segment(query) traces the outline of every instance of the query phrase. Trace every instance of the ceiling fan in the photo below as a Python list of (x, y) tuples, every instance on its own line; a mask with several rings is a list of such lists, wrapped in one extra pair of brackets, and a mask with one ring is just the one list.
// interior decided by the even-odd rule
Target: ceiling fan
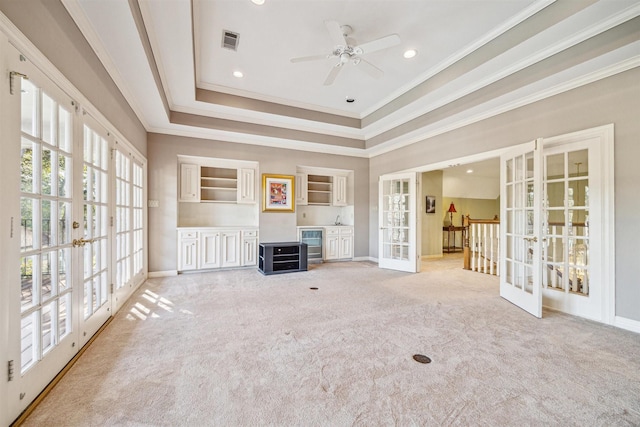
[(397, 34), (393, 34), (368, 42), (358, 45), (356, 45), (354, 40), (348, 37), (352, 32), (352, 28), (347, 25), (341, 25), (335, 21), (325, 21), (324, 23), (335, 46), (329, 54), (324, 54), (293, 58), (291, 60), (292, 63), (317, 60), (337, 57), (340, 61), (331, 69), (324, 82), (325, 86), (332, 85), (344, 65), (351, 62), (364, 72), (377, 79), (381, 77), (385, 73), (380, 69), (360, 56), (362, 55), (384, 49), (400, 44), (400, 38)]

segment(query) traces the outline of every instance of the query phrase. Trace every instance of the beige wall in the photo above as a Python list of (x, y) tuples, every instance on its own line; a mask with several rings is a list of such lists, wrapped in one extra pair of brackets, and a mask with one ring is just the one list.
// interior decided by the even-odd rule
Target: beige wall
[(147, 155), (147, 144), (146, 131), (127, 102), (62, 4), (59, 0), (30, 0), (26, 1), (0, 0), (0, 9), (13, 23), (47, 58), (110, 122), (142, 155)]
[(489, 199), (457, 198), (452, 198), (444, 196), (443, 199), (443, 212), (441, 218), (443, 227), (450, 224), (450, 216), (447, 211), (451, 203), (454, 203), (457, 213), (453, 213), (453, 225), (458, 226), (462, 225), (462, 215), (468, 215), (473, 219), (493, 219), (495, 215), (499, 215), (500, 211), (499, 198), (493, 200)]
[[(295, 175), (297, 165), (354, 170), (354, 230), (355, 238), (354, 253), (356, 257), (368, 256), (369, 205), (368, 168), (368, 159), (307, 152), (184, 137), (156, 134), (149, 134), (148, 145), (148, 160), (149, 180), (148, 193), (149, 199), (159, 201), (159, 208), (149, 208), (149, 271), (171, 271), (176, 269), (177, 256), (176, 239), (177, 214), (178, 166), (177, 155), (184, 155), (252, 161), (259, 161), (259, 174), (267, 173)], [(276, 241), (297, 241), (296, 213), (259, 213), (259, 230), (261, 242)]]
[[(422, 182), (421, 187), (421, 197), (419, 205), (422, 206), (420, 215), (422, 216), (421, 221), (421, 256), (442, 256), (442, 230), (441, 215), (443, 208), (442, 194), (443, 184), (443, 171), (433, 171), (431, 172), (426, 172), (421, 175)], [(435, 209), (435, 213), (426, 214), (426, 196), (434, 196), (436, 201)]]
[[(428, 139), (371, 159), (369, 180), (372, 209), (377, 200), (377, 183), (380, 175), (415, 168), (516, 145), (541, 137), (551, 137), (612, 123), (615, 125), (615, 174), (616, 306), (616, 315), (640, 322), (640, 265), (635, 258), (637, 240), (640, 235), (640, 224), (638, 217), (640, 202), (636, 195), (640, 174), (637, 164), (640, 156), (640, 69), (636, 68), (593, 83), (444, 134)], [(370, 255), (378, 257), (378, 216), (371, 214), (370, 219)]]

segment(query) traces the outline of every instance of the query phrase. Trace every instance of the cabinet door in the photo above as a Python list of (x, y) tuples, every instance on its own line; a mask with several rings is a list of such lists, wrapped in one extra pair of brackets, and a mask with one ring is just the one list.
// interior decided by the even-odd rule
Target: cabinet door
[(324, 260), (330, 260), (339, 259), (340, 254), (339, 247), (339, 236), (327, 236), (326, 240), (325, 249), (325, 253)]
[(249, 204), (256, 203), (257, 199), (256, 194), (255, 175), (256, 173), (255, 169), (248, 169), (240, 169), (238, 174), (239, 180), (238, 185), (238, 189), (237, 202)]
[(258, 239), (255, 237), (247, 237), (243, 238), (242, 251), (242, 266), (257, 266), (257, 255)]
[(235, 267), (241, 265), (240, 235), (240, 231), (221, 231), (221, 267)]
[(334, 176), (333, 181), (333, 189), (332, 206), (347, 206), (347, 176)]
[(307, 196), (308, 192), (308, 185), (307, 174), (301, 173), (297, 173), (295, 176), (295, 200), (297, 205), (308, 205), (308, 200)]
[(200, 269), (218, 268), (221, 266), (220, 251), (220, 232), (211, 231), (209, 232), (202, 232), (200, 239)]
[(349, 259), (353, 258), (353, 236), (349, 235), (350, 236), (340, 236), (340, 253), (339, 255), (340, 259)]
[(183, 271), (194, 270), (198, 268), (197, 257), (197, 239), (181, 239), (179, 246), (179, 255), (178, 270)]
[(188, 164), (180, 164), (180, 182), (179, 201), (184, 202), (199, 202), (199, 190), (200, 182), (199, 175), (200, 173), (198, 165)]

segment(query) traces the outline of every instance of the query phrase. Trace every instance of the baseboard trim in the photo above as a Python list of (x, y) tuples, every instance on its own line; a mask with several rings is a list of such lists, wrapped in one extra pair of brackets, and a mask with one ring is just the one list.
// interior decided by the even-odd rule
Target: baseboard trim
[(11, 427), (17, 427), (21, 425), (44, 399), (62, 379), (95, 340), (111, 322), (114, 316), (110, 316), (106, 321), (90, 339), (52, 380), (34, 400), (10, 426)]
[(614, 321), (614, 326), (627, 330), (638, 333), (640, 333), (640, 321), (638, 321), (618, 316), (615, 316)]
[(425, 255), (421, 256), (422, 261), (423, 260), (430, 259), (439, 259), (444, 257), (444, 254), (435, 254), (433, 255)]
[(177, 270), (168, 270), (166, 271), (161, 271), (149, 272), (148, 274), (148, 278), (159, 278), (164, 277), (177, 276)]
[(378, 259), (376, 258), (364, 256), (365, 257), (355, 257), (354, 256), (353, 261), (366, 261), (371, 262), (378, 263)]

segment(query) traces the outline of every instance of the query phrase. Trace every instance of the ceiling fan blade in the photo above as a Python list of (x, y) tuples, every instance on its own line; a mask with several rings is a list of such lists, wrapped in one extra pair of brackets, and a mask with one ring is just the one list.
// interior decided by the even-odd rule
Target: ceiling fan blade
[(365, 54), (395, 46), (401, 43), (400, 37), (396, 34), (393, 34), (368, 42), (361, 44), (354, 49), (359, 49), (363, 52), (358, 54)]
[(344, 36), (343, 31), (339, 23), (335, 21), (324, 21), (326, 27), (328, 31), (334, 45), (347, 46), (347, 42)]
[(343, 63), (339, 63), (339, 64), (335, 66), (331, 69), (324, 82), (324, 85), (327, 86), (332, 85), (342, 68)]
[(357, 63), (357, 67), (374, 78), (377, 79), (381, 78), (385, 73), (380, 69), (369, 62), (361, 58), (358, 58), (359, 62)]
[(319, 55), (315, 55), (302, 57), (298, 57), (290, 59), (290, 62), (294, 63), (301, 62), (317, 60), (324, 59), (331, 57), (331, 55), (325, 54), (321, 54)]

